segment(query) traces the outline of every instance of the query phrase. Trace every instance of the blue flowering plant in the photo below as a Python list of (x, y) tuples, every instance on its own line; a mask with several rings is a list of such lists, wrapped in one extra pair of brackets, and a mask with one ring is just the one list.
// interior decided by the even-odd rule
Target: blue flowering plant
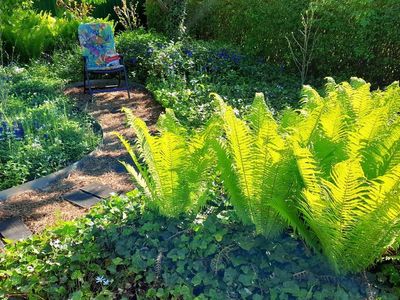
[(95, 148), (99, 141), (99, 136), (94, 130), (93, 120), (86, 115), (79, 112), (61, 92), (62, 80), (48, 77), (46, 68), (33, 66), (27, 69), (14, 67), (0, 68), (1, 99), (0, 104), (0, 190), (5, 189), (48, 174), (65, 166)]

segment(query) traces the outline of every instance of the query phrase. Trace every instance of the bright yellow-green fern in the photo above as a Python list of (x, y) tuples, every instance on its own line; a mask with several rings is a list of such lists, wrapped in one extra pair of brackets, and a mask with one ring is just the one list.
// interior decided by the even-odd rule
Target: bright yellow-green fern
[(337, 272), (354, 272), (362, 270), (375, 262), (388, 248), (398, 244), (400, 235), (400, 123), (398, 114), (400, 109), (400, 89), (397, 82), (393, 84), (384, 91), (370, 92), (370, 85), (357, 78), (352, 78), (349, 83), (336, 84), (332, 79), (328, 79), (326, 94), (323, 98), (308, 87), (305, 88), (304, 99), (305, 104), (299, 114), (301, 120), (290, 129), (292, 146), (297, 160), (298, 169), (303, 179), (303, 190), (299, 200), (299, 208), (306, 222), (317, 238), (323, 251)]
[(278, 124), (266, 104), (262, 94), (257, 94), (250, 110), (245, 120), (238, 118), (232, 108), (224, 103), (220, 97), (214, 95), (218, 103), (220, 116), (225, 135), (215, 146), (218, 159), (218, 164), (224, 184), (237, 213), (245, 223), (253, 222), (258, 232), (269, 237), (275, 236), (289, 223), (304, 236), (308, 237), (308, 233), (299, 217), (293, 198), (297, 187), (296, 166), (294, 158), (286, 141), (279, 132)]
[(163, 214), (167, 216), (176, 216), (183, 212), (197, 212), (205, 203), (208, 186), (207, 174), (208, 168), (212, 165), (209, 161), (211, 157), (206, 149), (209, 136), (214, 134), (214, 128), (212, 124), (200, 132), (189, 134), (176, 120), (172, 111), (168, 110), (165, 115), (160, 118), (159, 123), (160, 135), (151, 135), (144, 121), (134, 115), (130, 109), (124, 109), (129, 124), (136, 134), (135, 151), (131, 147), (128, 141), (118, 134), (117, 135), (125, 146), (133, 161), (135, 166), (123, 163), (139, 189), (142, 190), (148, 201), (148, 205), (159, 210)]

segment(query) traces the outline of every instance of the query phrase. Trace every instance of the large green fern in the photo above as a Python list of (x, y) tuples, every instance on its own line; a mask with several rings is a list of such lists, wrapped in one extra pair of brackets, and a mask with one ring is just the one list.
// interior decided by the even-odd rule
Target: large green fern
[(248, 114), (244, 121), (236, 116), (234, 110), (223, 102), (221, 98), (215, 95), (218, 104), (220, 117), (225, 134), (223, 138), (216, 143), (214, 148), (217, 154), (219, 167), (224, 184), (237, 213), (245, 223), (253, 222), (258, 232), (270, 237), (275, 236), (289, 223), (305, 237), (309, 235), (300, 219), (293, 201), (293, 197), (298, 186), (297, 177), (293, 175), (296, 171), (296, 163), (286, 140), (279, 131), (278, 125), (266, 104), (262, 94), (257, 94)]
[(125, 146), (133, 161), (135, 166), (123, 163), (139, 189), (142, 190), (148, 201), (148, 205), (159, 210), (163, 214), (167, 216), (176, 216), (183, 212), (197, 212), (200, 207), (204, 206), (208, 189), (207, 171), (211, 165), (209, 161), (211, 157), (207, 151), (208, 138), (215, 133), (213, 123), (201, 131), (190, 135), (177, 121), (172, 111), (168, 110), (164, 116), (160, 118), (159, 123), (160, 135), (151, 135), (144, 121), (134, 115), (130, 109), (124, 109), (129, 124), (136, 134), (135, 149), (132, 148), (127, 140), (117, 133), (117, 135)]
[(300, 112), (300, 121), (291, 128), (291, 139), (299, 171), (302, 176), (304, 187), (299, 200), (299, 208), (306, 222), (317, 237), (323, 252), (337, 271), (359, 271), (374, 263), (386, 250), (399, 242), (400, 230), (400, 163), (399, 159), (400, 141), (400, 122), (398, 114), (400, 107), (400, 90), (397, 82), (384, 91), (370, 92), (370, 85), (357, 78), (353, 78), (349, 83), (336, 84), (332, 79), (328, 80), (326, 96), (322, 97), (309, 87), (305, 88), (304, 98), (305, 104)]

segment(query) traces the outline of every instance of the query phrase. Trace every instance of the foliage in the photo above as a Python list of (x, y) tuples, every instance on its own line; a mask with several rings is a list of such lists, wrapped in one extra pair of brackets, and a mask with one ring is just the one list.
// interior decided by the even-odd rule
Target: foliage
[(241, 110), (245, 110), (250, 104), (255, 92), (264, 92), (269, 103), (275, 108), (280, 109), (290, 104), (296, 106), (297, 93), (300, 87), (295, 77), (288, 74), (283, 70), (254, 57), (243, 55), (234, 47), (216, 42), (207, 42), (186, 40), (179, 42), (168, 42), (165, 37), (149, 32), (139, 31), (124, 33), (118, 36), (117, 41), (118, 52), (122, 53), (128, 61), (134, 62), (131, 68), (136, 80), (145, 81), (148, 89), (152, 91), (156, 99), (165, 107), (172, 108), (180, 121), (191, 126), (198, 126), (205, 123), (211, 117), (213, 108), (209, 96), (210, 92), (216, 92), (232, 105)]
[(92, 13), (94, 9), (94, 5), (102, 4), (106, 2), (106, 0), (57, 0), (56, 3), (57, 6), (63, 8), (75, 18), (82, 20), (90, 16), (91, 16)]
[[(315, 26), (320, 29), (320, 34), (315, 44), (313, 58), (309, 71), (312, 79), (329, 75), (344, 78), (356, 75), (362, 77), (375, 84), (386, 85), (399, 78), (400, 70), (396, 61), (400, 54), (400, 23), (396, 21), (400, 11), (400, 3), (396, 0), (346, 0), (339, 3), (334, 0), (295, 0), (291, 1), (271, 0), (232, 0), (228, 1), (220, 0), (190, 0), (188, 4), (186, 26), (191, 36), (204, 39), (215, 39), (241, 46), (250, 53), (263, 56), (272, 62), (287, 65), (296, 69), (285, 38), (303, 27), (300, 23), (302, 14), (313, 5), (317, 12), (315, 16)], [(163, 32), (159, 25), (162, 24), (162, 11), (157, 6), (157, 0), (148, 0), (146, 13), (149, 27)], [(296, 51), (296, 56), (301, 54)]]
[[(0, 255), (0, 297), (8, 295), (25, 296), (30, 299), (111, 299), (115, 298), (128, 299), (256, 299), (333, 299), (361, 299), (367, 297), (366, 286), (356, 277), (340, 277), (333, 275), (321, 257), (310, 254), (302, 243), (285, 235), (273, 241), (254, 235), (254, 229), (236, 222), (226, 210), (211, 215), (201, 214), (194, 218), (182, 217), (178, 219), (165, 218), (149, 210), (143, 210), (140, 198), (135, 191), (128, 196), (115, 197), (102, 202), (81, 220), (67, 223), (23, 242), (7, 246), (6, 253)], [(378, 292), (382, 299), (396, 299), (388, 293)]]
[(0, 84), (2, 88), (0, 107), (0, 190), (49, 174), (69, 164), (94, 148), (99, 143), (99, 137), (93, 130), (93, 120), (78, 111), (61, 92), (62, 83), (59, 79), (48, 76), (49, 70), (44, 64), (38, 64), (26, 69), (14, 67), (0, 69)]
[[(65, 51), (77, 44), (77, 29), (81, 21), (90, 22), (95, 19), (89, 18), (78, 19), (73, 15), (54, 18), (49, 12), (38, 12), (33, 9), (31, 0), (20, 3), (17, 1), (8, 5), (4, 10), (0, 9), (0, 38), (2, 46), (0, 51), (8, 53), (8, 56), (12, 57), (7, 63), (12, 63), (14, 59), (18, 59), (24, 62), (28, 62), (32, 58), (37, 58), (44, 52), (48, 53), (56, 49), (61, 49)], [(101, 21), (108, 22), (106, 19)], [(8, 57), (2, 53), (5, 58)]]
[(393, 81), (398, 80), (400, 72), (399, 67), (395, 62), (400, 53), (400, 24), (393, 19), (400, 13), (400, 3), (395, 0), (380, 0), (376, 1), (362, 0), (346, 0), (337, 5), (337, 1), (327, 0), (318, 2), (319, 20), (317, 24), (321, 33), (315, 47), (313, 67), (315, 74), (344, 74), (348, 77), (356, 75), (376, 84), (387, 85)]
[(139, 153), (138, 157), (127, 140), (117, 134), (132, 158), (135, 166), (123, 163), (137, 185), (146, 197), (148, 206), (158, 209), (165, 216), (176, 216), (185, 212), (192, 212), (196, 213), (204, 206), (209, 188), (209, 182), (207, 174), (210, 168), (210, 159), (213, 157), (208, 154), (207, 143), (208, 139), (215, 134), (213, 123), (201, 131), (191, 134), (182, 126), (178, 123), (172, 111), (168, 110), (159, 120), (160, 136), (152, 136), (144, 121), (134, 116), (131, 110), (124, 109), (130, 126), (134, 131), (137, 137), (135, 148)]
[(258, 232), (271, 237), (278, 235), (284, 227), (284, 221), (293, 222), (292, 226), (298, 229), (303, 237), (307, 238), (308, 234), (297, 213), (294, 200), (297, 190), (296, 164), (292, 153), (287, 141), (279, 131), (278, 124), (275, 120), (271, 111), (266, 105), (262, 94), (258, 94), (255, 99), (246, 117), (247, 122), (238, 118), (232, 108), (228, 106), (218, 97), (220, 114), (223, 124), (225, 140), (216, 144), (214, 148), (218, 157), (218, 163), (223, 183), (238, 214), (245, 223), (253, 222)]
[(127, 4), (127, 0), (122, 0), (122, 5), (120, 6), (116, 6), (115, 5), (114, 10), (119, 19), (119, 23), (123, 26), (125, 30), (133, 30), (139, 27), (140, 23), (140, 20), (138, 14), (138, 8), (139, 2), (131, 3)]
[(188, 0), (146, 0), (145, 5), (145, 9), (149, 27), (154, 29), (154, 28), (170, 37), (170, 38), (177, 39), (184, 37), (186, 30), (186, 26), (185, 26), (187, 11)]
[(304, 88), (304, 104), (296, 122), (292, 124), (294, 149), (299, 169), (305, 185), (302, 193), (301, 210), (307, 223), (318, 238), (324, 253), (337, 270), (346, 271), (360, 271), (372, 264), (389, 248), (396, 248), (398, 243), (400, 212), (399, 202), (400, 184), (400, 120), (398, 114), (400, 107), (400, 89), (397, 81), (383, 91), (370, 92), (370, 85), (356, 77), (349, 81), (338, 85), (330, 78), (327, 85), (326, 97), (322, 98), (317, 92), (309, 87)]

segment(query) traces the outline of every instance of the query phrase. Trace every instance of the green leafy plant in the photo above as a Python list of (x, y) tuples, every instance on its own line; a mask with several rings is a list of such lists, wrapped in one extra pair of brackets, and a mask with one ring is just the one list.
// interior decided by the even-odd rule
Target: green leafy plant
[(263, 92), (272, 108), (281, 109), (288, 105), (296, 106), (300, 86), (297, 78), (284, 72), (279, 68), (255, 57), (245, 55), (238, 49), (226, 43), (206, 41), (186, 40), (175, 42), (168, 41), (165, 36), (141, 30), (137, 30), (133, 32), (124, 32), (117, 37), (117, 49), (129, 62), (131, 57), (135, 64), (130, 69), (136, 80), (144, 82), (147, 88), (153, 92), (155, 99), (165, 107), (171, 108), (181, 123), (193, 127), (203, 126), (212, 115), (214, 110), (209, 97), (209, 93), (218, 93), (229, 104), (243, 112), (249, 107), (256, 92)]
[(93, 119), (79, 111), (61, 91), (64, 82), (55, 76), (50, 76), (49, 67), (41, 62), (36, 64), (32, 63), (30, 67), (26, 69), (17, 67), (0, 68), (0, 87), (4, 86), (0, 94), (0, 190), (5, 189), (48, 174), (68, 165), (94, 149), (99, 142), (100, 137), (94, 129)]
[(172, 111), (168, 110), (164, 116), (160, 118), (158, 123), (161, 131), (159, 136), (152, 136), (144, 121), (134, 116), (130, 109), (124, 109), (130, 126), (134, 131), (137, 137), (135, 144), (138, 155), (134, 151), (127, 140), (117, 133), (117, 135), (126, 148), (134, 163), (134, 166), (123, 163), (140, 190), (144, 193), (148, 200), (147, 204), (151, 207), (157, 209), (163, 214), (169, 216), (176, 216), (184, 212), (196, 212), (205, 205), (208, 188), (207, 171), (209, 171), (211, 157), (207, 152), (207, 141), (215, 132), (213, 122), (204, 130), (191, 134), (182, 126), (178, 123)]
[(126, 30), (133, 30), (140, 26), (140, 20), (138, 14), (138, 8), (139, 2), (131, 3), (127, 4), (127, 0), (122, 0), (121, 6), (116, 6), (115, 5), (114, 10), (117, 16), (118, 16), (119, 22), (125, 29)]
[(265, 102), (263, 94), (257, 94), (248, 114), (242, 120), (237, 117), (233, 109), (225, 104), (222, 99), (218, 96), (220, 115), (223, 125), (225, 139), (215, 144), (214, 148), (218, 157), (218, 162), (223, 182), (237, 213), (245, 223), (254, 223), (258, 232), (270, 237), (276, 236), (283, 230), (286, 221), (301, 232), (304, 239), (309, 235), (298, 215), (294, 199), (298, 186), (296, 172), (296, 162), (286, 139), (279, 129), (279, 125)]
[[(276, 240), (269, 240), (259, 235), (255, 235), (253, 226), (245, 226), (236, 220), (229, 211), (223, 210), (218, 216), (201, 214), (195, 219), (186, 215), (176, 218), (166, 218), (154, 211), (143, 208), (142, 196), (135, 191), (126, 196), (115, 196), (101, 202), (82, 219), (64, 223), (30, 239), (19, 243), (7, 245), (5, 253), (0, 253), (0, 298), (18, 297), (52, 299), (109, 299), (113, 298), (130, 299), (224, 299), (228, 297), (236, 299), (286, 299), (290, 298), (305, 299), (362, 299), (367, 297), (364, 286), (356, 276), (339, 277), (332, 274), (324, 258), (307, 251), (302, 242), (285, 235)], [(370, 281), (379, 288), (376, 295), (382, 299), (396, 299), (396, 295), (391, 295), (392, 289), (386, 291), (376, 280)]]
[(297, 122), (293, 124), (293, 147), (297, 160), (298, 167), (305, 185), (300, 206), (306, 222), (317, 237), (324, 253), (337, 271), (352, 272), (363, 270), (372, 264), (388, 249), (397, 247), (400, 230), (400, 120), (398, 114), (400, 107), (400, 89), (397, 81), (388, 87), (386, 91), (370, 92), (370, 85), (358, 78), (353, 78), (350, 82), (337, 85), (332, 79), (328, 79), (326, 97), (322, 97), (313, 89), (306, 87), (304, 91), (304, 104)]

